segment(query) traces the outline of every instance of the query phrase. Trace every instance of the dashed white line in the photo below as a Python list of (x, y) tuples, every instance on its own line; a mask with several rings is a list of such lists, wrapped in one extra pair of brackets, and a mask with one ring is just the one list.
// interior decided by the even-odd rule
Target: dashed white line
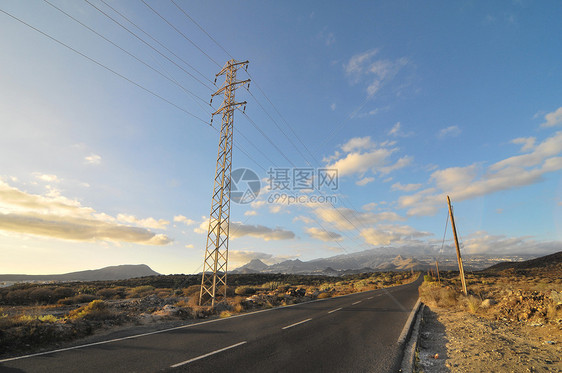
[(309, 321), (313, 319), (311, 318), (305, 320), (289, 325), (282, 328), (284, 330), (298, 325)]
[(335, 309), (328, 312), (328, 314), (341, 310), (343, 307), (342, 307)]
[(366, 299), (373, 299), (373, 297), (369, 297)]
[(351, 304), (354, 305), (361, 303), (362, 301), (361, 300), (353, 303)]
[(199, 356), (173, 365), (172, 364), (171, 368), (174, 368), (199, 360), (215, 354), (231, 349), (247, 343), (247, 341), (245, 341), (238, 343), (218, 350)]

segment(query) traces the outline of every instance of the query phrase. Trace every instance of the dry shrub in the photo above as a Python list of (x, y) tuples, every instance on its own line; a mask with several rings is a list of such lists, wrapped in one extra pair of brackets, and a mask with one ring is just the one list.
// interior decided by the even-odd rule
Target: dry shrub
[(219, 316), (220, 318), (224, 318), (232, 316), (232, 313), (228, 311), (222, 311)]
[(200, 295), (201, 287), (200, 285), (192, 285), (188, 287), (183, 289), (182, 288), (183, 294), (183, 295), (187, 297), (191, 297), (196, 295), (198, 296)]
[(255, 293), (256, 292), (255, 288), (247, 286), (240, 286), (236, 288), (235, 293), (237, 295), (250, 295)]
[(232, 312), (238, 313), (242, 312), (245, 309), (242, 303), (243, 301), (243, 297), (238, 296), (231, 300), (230, 304)]
[(155, 287), (151, 285), (142, 285), (144, 286), (140, 286), (129, 289), (129, 297), (132, 298), (141, 298), (149, 295), (153, 293), (154, 293)]
[(318, 294), (317, 299), (326, 299), (331, 297), (331, 294), (327, 292), (323, 292), (323, 293)]
[(74, 310), (69, 313), (68, 318), (72, 320), (80, 319), (93, 320), (103, 320), (115, 318), (115, 314), (109, 309), (104, 301), (100, 300), (95, 300), (87, 305)]
[(443, 287), (436, 283), (432, 282), (423, 282), (419, 289), (420, 296), (425, 304), (432, 306), (447, 307), (452, 307), (457, 305), (458, 301), (456, 292), (452, 288), (448, 287)]
[(477, 297), (471, 295), (465, 298), (465, 303), (467, 308), (470, 313), (475, 314), (478, 310), (480, 307), (481, 302), (480, 301)]
[(58, 304), (68, 305), (91, 302), (99, 297), (89, 294), (79, 294), (73, 297), (67, 298), (66, 298), (58, 300)]
[(175, 306), (178, 307), (182, 308), (186, 308), (190, 307), (187, 301), (182, 299), (182, 300), (179, 301), (175, 303)]

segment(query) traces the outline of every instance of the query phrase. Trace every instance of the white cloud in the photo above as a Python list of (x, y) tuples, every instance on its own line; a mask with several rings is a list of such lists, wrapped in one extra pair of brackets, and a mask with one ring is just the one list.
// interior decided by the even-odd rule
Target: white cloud
[(352, 138), (346, 143), (340, 147), (345, 152), (351, 152), (359, 150), (371, 149), (377, 146), (371, 139), (369, 135), (364, 137), (358, 137)]
[(373, 177), (366, 177), (362, 179), (361, 179), (356, 182), (356, 185), (360, 186), (364, 186), (368, 184), (369, 183), (373, 182), (376, 179)]
[(561, 107), (556, 110), (556, 111), (548, 113), (545, 116), (545, 122), (541, 124), (541, 128), (542, 126), (543, 128), (556, 126), (562, 124), (562, 107)]
[(369, 97), (374, 96), (382, 87), (393, 79), (403, 67), (408, 64), (407, 58), (400, 58), (394, 61), (386, 59), (373, 59), (378, 53), (378, 49), (374, 49), (352, 56), (344, 68), (345, 73), (352, 79), (352, 83), (357, 83), (361, 81), (367, 81), (367, 86), (366, 90)]
[(441, 139), (448, 137), (456, 137), (460, 135), (462, 131), (461, 130), (458, 126), (454, 125), (455, 126), (450, 126), (442, 129), (437, 133), (437, 137)]
[[(229, 229), (230, 238), (233, 239), (239, 238), (245, 236), (260, 238), (266, 241), (275, 240), (286, 240), (295, 238), (294, 232), (277, 227), (275, 228), (271, 228), (261, 225), (255, 225), (245, 224), (241, 222), (235, 222), (231, 221)], [(202, 221), (198, 227), (194, 228), (194, 232), (200, 234), (207, 234), (209, 227), (209, 221), (207, 217), (202, 217)], [(226, 227), (224, 227), (225, 231)]]
[(143, 219), (139, 219), (133, 215), (125, 214), (117, 214), (117, 220), (123, 222), (136, 225), (142, 227), (146, 228), (159, 229), (163, 230), (166, 229), (170, 222), (166, 220), (162, 219), (157, 220), (151, 217)]
[(399, 182), (394, 184), (391, 187), (391, 189), (395, 191), (396, 190), (405, 191), (409, 192), (417, 190), (421, 188), (422, 186), (422, 184), (407, 184), (403, 185)]
[(391, 129), (388, 133), (389, 136), (402, 137), (409, 137), (414, 135), (414, 132), (403, 132), (402, 130), (402, 126), (400, 122), (397, 122)]
[(516, 144), (522, 144), (521, 152), (526, 152), (532, 150), (534, 147), (536, 142), (536, 138), (534, 137), (529, 137), (527, 138), (517, 138), (512, 140), (511, 143)]
[(336, 110), (336, 104), (334, 103), (333, 102), (330, 106), (331, 110), (334, 111)]
[[(405, 156), (398, 159), (398, 161), (393, 164), (386, 166), (380, 168), (379, 171), (383, 175), (408, 166), (412, 163), (413, 159), (413, 157), (409, 156)], [(392, 178), (389, 178), (388, 181), (392, 180)]]
[(430, 215), (435, 213), (439, 208), (445, 205), (446, 195), (450, 195), (454, 201), (460, 201), (482, 196), (500, 191), (507, 190), (532, 184), (539, 182), (544, 174), (562, 170), (562, 157), (559, 156), (562, 151), (562, 132), (558, 132), (534, 147), (531, 153), (511, 157), (493, 164), (486, 169), (477, 164), (464, 167), (455, 167), (434, 171), (429, 180), (434, 183), (436, 187), (429, 188), (412, 195), (399, 197), (399, 207), (408, 209), (408, 215)]
[(93, 153), (84, 158), (86, 164), (94, 165), (98, 165), (101, 163), (101, 159), (102, 159), (100, 155), (94, 154)]
[(462, 240), (462, 250), (469, 254), (493, 254), (497, 255), (508, 254), (527, 254), (532, 253), (537, 255), (553, 253), (559, 251), (561, 246), (561, 242), (549, 241), (539, 241), (535, 240), (531, 237), (508, 237), (504, 235), (493, 235), (485, 231), (478, 231), (469, 235)]
[(43, 195), (31, 194), (11, 186), (0, 180), (0, 230), (67, 240), (84, 241), (97, 241), (126, 242), (150, 245), (165, 245), (172, 241), (167, 236), (160, 234), (156, 234), (147, 229), (118, 224), (115, 218), (103, 213), (98, 213), (92, 208), (82, 206), (78, 201), (69, 199), (57, 193)]
[(324, 159), (325, 162), (334, 162), (326, 166), (329, 168), (337, 168), (339, 177), (355, 174), (359, 174), (362, 180), (358, 180), (358, 185), (364, 185), (369, 182), (374, 181), (369, 177), (365, 177), (365, 173), (369, 171), (373, 173), (387, 174), (393, 171), (406, 166), (410, 164), (413, 158), (408, 156), (402, 157), (396, 163), (391, 163), (391, 155), (399, 149), (395, 147), (396, 141), (386, 141), (378, 144), (372, 141), (370, 136), (353, 138), (341, 146), (342, 151), (346, 154), (336, 151), (334, 155)]
[(266, 241), (275, 240), (286, 240), (295, 238), (294, 232), (280, 228), (271, 228), (261, 225), (250, 225), (244, 224), (240, 222), (232, 222), (230, 228), (230, 235), (232, 239), (237, 238), (245, 236), (250, 236), (262, 239)]
[(188, 244), (184, 246), (186, 247), (184, 248), (193, 249), (194, 247), (194, 245), (192, 244)]
[(339, 241), (343, 240), (343, 237), (337, 233), (314, 227), (309, 227), (311, 228), (305, 228), (305, 232), (311, 237), (322, 241)]
[(256, 216), (258, 214), (257, 211), (253, 210), (248, 210), (244, 212), (244, 215), (247, 216)]
[(366, 243), (376, 246), (397, 245), (399, 246), (417, 244), (421, 242), (420, 239), (424, 237), (432, 236), (431, 233), (419, 231), (407, 225), (380, 225), (374, 228), (369, 228), (361, 230), (361, 235)]
[(362, 209), (367, 211), (371, 211), (375, 209), (377, 205), (377, 203), (373, 202), (366, 204), (362, 206)]
[(405, 220), (395, 212), (382, 212), (378, 213), (368, 212), (362, 212), (347, 208), (328, 208), (321, 207), (313, 209), (313, 212), (323, 221), (332, 225), (339, 230), (351, 230), (362, 226), (384, 222), (386, 222)]
[(178, 216), (174, 216), (173, 219), (174, 222), (183, 223), (188, 226), (192, 225), (196, 223), (196, 221), (188, 218), (182, 215), (176, 215)]
[(56, 175), (50, 174), (42, 174), (37, 172), (33, 174), (33, 175), (39, 180), (50, 183), (56, 183), (60, 182), (60, 180)]

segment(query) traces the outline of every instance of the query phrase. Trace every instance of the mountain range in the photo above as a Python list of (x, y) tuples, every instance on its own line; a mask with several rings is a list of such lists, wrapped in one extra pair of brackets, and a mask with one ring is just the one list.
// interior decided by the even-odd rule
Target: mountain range
[(99, 281), (104, 280), (108, 281), (117, 280), (121, 280), (138, 277), (161, 275), (154, 271), (148, 266), (144, 264), (140, 264), (138, 265), (122, 265), (105, 267), (100, 269), (80, 271), (63, 274), (39, 275), (9, 274), (0, 274), (0, 281), (14, 282), (25, 281)]
[[(321, 258), (308, 261), (301, 261), (300, 259), (288, 260), (269, 265), (258, 259), (253, 259), (248, 263), (229, 272), (242, 274), (261, 273), (310, 274), (338, 276), (339, 275), (366, 272), (389, 271), (425, 271), (435, 269), (437, 259), (440, 270), (458, 270), (457, 258), (455, 253), (446, 253), (440, 254), (436, 251), (429, 250), (414, 253), (409, 249), (376, 248), (359, 252), (342, 254), (326, 258)], [(537, 255), (528, 254), (524, 255), (507, 255), (499, 256), (495, 255), (477, 254), (467, 255), (463, 253), (463, 260), (465, 271), (481, 270), (501, 262), (519, 262), (537, 257)]]
[(381, 254), (378, 250), (368, 250), (357, 253), (345, 254), (327, 258), (322, 258), (309, 261), (301, 261), (300, 259), (288, 260), (279, 263), (268, 265), (258, 259), (253, 259), (248, 263), (230, 272), (233, 273), (248, 274), (253, 273), (277, 273), (338, 275), (348, 273), (383, 271), (396, 271), (427, 270), (435, 264), (419, 260), (413, 257), (404, 257), (401, 255), (394, 256)]

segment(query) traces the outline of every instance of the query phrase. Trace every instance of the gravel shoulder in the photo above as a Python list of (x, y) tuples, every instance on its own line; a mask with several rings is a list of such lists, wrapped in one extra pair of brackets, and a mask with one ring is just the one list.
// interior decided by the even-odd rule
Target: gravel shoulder
[(419, 350), (417, 367), (419, 372), (562, 372), (562, 325), (534, 323), (509, 323), (498, 320), (492, 320), (455, 309), (435, 307), (425, 307)]

